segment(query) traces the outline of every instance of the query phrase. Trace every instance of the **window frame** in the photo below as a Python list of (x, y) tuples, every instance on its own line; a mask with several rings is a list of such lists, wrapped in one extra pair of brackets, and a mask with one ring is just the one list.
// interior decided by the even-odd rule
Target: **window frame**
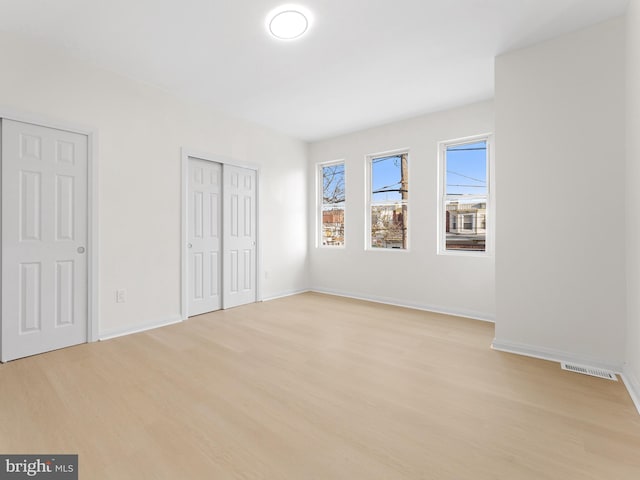
[(382, 248), (372, 246), (371, 237), (371, 215), (372, 207), (376, 205), (395, 205), (397, 201), (379, 202), (373, 202), (372, 196), (373, 184), (373, 172), (372, 163), (375, 159), (406, 155), (407, 157), (407, 175), (410, 192), (412, 183), (410, 162), (411, 153), (409, 148), (402, 148), (393, 150), (370, 154), (366, 155), (365, 160), (366, 165), (365, 180), (365, 229), (364, 233), (365, 237), (365, 251), (388, 252), (400, 252), (405, 253), (410, 251), (411, 245), (411, 221), (412, 215), (408, 214), (410, 199), (408, 199), (404, 202), (407, 208), (406, 235), (406, 248)]
[[(493, 256), (494, 252), (495, 226), (495, 213), (493, 193), (495, 188), (493, 161), (494, 149), (494, 133), (481, 134), (438, 142), (438, 170), (437, 229), (437, 255), (456, 256), (485, 257)], [(446, 191), (446, 159), (447, 149), (451, 147), (480, 142), (486, 142), (486, 167), (487, 193), (482, 195), (467, 194), (463, 195), (447, 196)], [(479, 198), (486, 200), (486, 212), (484, 216), (485, 228), (485, 251), (470, 251), (446, 249), (446, 205), (448, 200), (460, 199), (461, 198), (471, 199)], [(480, 218), (476, 217), (474, 223), (481, 222)], [(457, 219), (459, 229), (461, 219)]]
[[(316, 248), (337, 249), (344, 249), (346, 246), (347, 205), (346, 201), (347, 185), (347, 174), (346, 161), (342, 159), (320, 162), (316, 164), (316, 234)], [(324, 177), (323, 168), (341, 164), (343, 165), (344, 174), (344, 183), (345, 199), (343, 203), (343, 225), (344, 232), (342, 245), (323, 245), (323, 219), (324, 197), (323, 193), (324, 187)]]

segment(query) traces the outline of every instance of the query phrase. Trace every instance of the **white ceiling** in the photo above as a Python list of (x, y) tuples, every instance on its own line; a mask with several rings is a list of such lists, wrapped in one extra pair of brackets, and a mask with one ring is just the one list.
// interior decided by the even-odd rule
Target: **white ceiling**
[(307, 35), (296, 41), (283, 42), (269, 37), (265, 29), (265, 15), (283, 2), (276, 0), (0, 0), (0, 30), (25, 34), (59, 46), (75, 56), (124, 75), (161, 87), (177, 95), (201, 101), (231, 115), (256, 122), (299, 138), (310, 141), (492, 97), (493, 93), (493, 60), (497, 54), (534, 43), (622, 14), (629, 0), (295, 0), (313, 13), (313, 23)]

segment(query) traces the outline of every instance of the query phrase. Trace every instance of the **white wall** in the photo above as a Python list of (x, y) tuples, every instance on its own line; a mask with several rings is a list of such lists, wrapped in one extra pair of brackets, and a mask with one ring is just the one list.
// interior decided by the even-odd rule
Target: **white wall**
[(640, 0), (631, 0), (627, 15), (627, 169), (626, 173), (627, 187), (627, 298), (628, 317), (627, 338), (627, 354), (625, 372), (630, 384), (630, 390), (635, 393), (636, 404), (640, 411), (640, 215), (640, 62)]
[(624, 199), (625, 153), (624, 20), (619, 18), (524, 49), (505, 54), (496, 59), (496, 149), (497, 217), (496, 295), (497, 299), (496, 346), (526, 353), (577, 360), (620, 369), (624, 360), (626, 322), (624, 233), (626, 223)]
[[(460, 108), (424, 116), (318, 142), (310, 145), (309, 219), (311, 287), (316, 290), (330, 292), (488, 319), (494, 319), (494, 258), (490, 257), (437, 256), (437, 142), (483, 133), (493, 132), (493, 105), (490, 100)], [(365, 159), (367, 155), (403, 148), (410, 148), (409, 167), (409, 220), (410, 224), (409, 251), (365, 251)], [(316, 189), (314, 172), (317, 163), (341, 159), (346, 161), (346, 245), (344, 249), (316, 248)]]
[[(307, 207), (306, 203), (307, 147), (304, 143), (228, 117), (206, 108), (179, 100), (158, 89), (109, 73), (69, 57), (64, 53), (18, 37), (1, 34), (0, 39), (0, 108), (51, 118), (95, 128), (98, 134), (100, 247), (100, 333), (105, 334), (127, 330), (155, 322), (177, 319), (180, 313), (180, 224), (181, 147), (261, 165), (261, 233), (263, 266), (269, 277), (262, 284), (263, 296), (268, 297), (307, 288)], [(115, 289), (127, 289), (127, 303), (115, 304)]]

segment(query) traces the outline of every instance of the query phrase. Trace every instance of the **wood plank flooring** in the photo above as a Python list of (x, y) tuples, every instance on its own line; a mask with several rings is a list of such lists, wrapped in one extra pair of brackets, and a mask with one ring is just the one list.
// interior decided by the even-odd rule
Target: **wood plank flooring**
[(283, 479), (300, 480), (489, 479), (640, 480), (640, 418), (622, 384), (563, 371), (554, 363), (492, 351), (493, 324), (318, 294), (309, 293), (195, 317), (183, 323), (108, 341), (74, 347), (0, 365), (0, 453), (79, 453), (80, 479)]

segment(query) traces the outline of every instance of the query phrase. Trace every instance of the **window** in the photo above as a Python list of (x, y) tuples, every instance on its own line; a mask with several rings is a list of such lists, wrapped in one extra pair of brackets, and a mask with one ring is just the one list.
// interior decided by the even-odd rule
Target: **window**
[(487, 224), (493, 220), (489, 214), (490, 195), (489, 156), (491, 136), (483, 136), (449, 142), (440, 143), (440, 177), (442, 194), (439, 204), (440, 232), (439, 253), (456, 252), (487, 252)]
[(369, 248), (374, 249), (401, 249), (406, 250), (408, 246), (408, 202), (409, 188), (408, 165), (408, 152), (391, 155), (370, 157), (368, 166), (369, 178), (369, 191), (368, 212), (370, 233)]
[(322, 164), (319, 166), (320, 190), (319, 204), (320, 208), (319, 216), (320, 220), (320, 239), (319, 244), (322, 246), (344, 246), (345, 216), (345, 166), (344, 162), (336, 162), (329, 164)]

